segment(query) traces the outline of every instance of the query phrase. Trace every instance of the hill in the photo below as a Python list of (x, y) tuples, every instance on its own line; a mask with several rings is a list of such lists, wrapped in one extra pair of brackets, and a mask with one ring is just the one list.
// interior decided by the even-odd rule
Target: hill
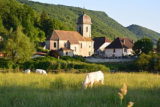
[(158, 33), (154, 31), (144, 27), (137, 25), (131, 25), (127, 27), (127, 29), (134, 33), (136, 36), (137, 34), (137, 37), (138, 39), (143, 37), (147, 37), (153, 40), (155, 41), (153, 42), (158, 41), (156, 40), (160, 38), (160, 33)]
[(48, 16), (50, 16), (56, 19), (61, 21), (61, 22), (67, 26), (67, 28), (62, 30), (76, 30), (76, 21), (79, 15), (80, 14), (84, 11), (87, 14), (92, 18), (93, 25), (92, 26), (92, 33), (93, 37), (100, 37), (104, 36), (108, 37), (112, 39), (116, 37), (129, 37), (135, 40), (137, 38), (135, 34), (131, 32), (123, 26), (117, 22), (113, 19), (108, 16), (105, 12), (89, 10), (76, 7), (65, 6), (61, 5), (47, 4), (36, 2), (34, 2), (26, 0), (17, 0), (20, 1), (22, 3), (24, 3), (30, 6), (37, 11), (41, 13), (44, 11), (50, 15)]

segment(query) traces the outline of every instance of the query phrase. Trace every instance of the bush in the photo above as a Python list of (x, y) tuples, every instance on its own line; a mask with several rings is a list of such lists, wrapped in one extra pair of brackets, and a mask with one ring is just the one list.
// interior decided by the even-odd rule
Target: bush
[[(104, 71), (109, 71), (109, 69), (103, 65), (97, 64), (93, 64), (77, 61), (73, 61), (67, 60), (67, 61), (59, 59), (58, 59), (51, 57), (40, 57), (42, 58), (37, 58), (33, 59), (30, 61), (24, 63), (22, 67), (24, 69), (43, 69), (51, 71), (58, 71), (56, 70), (62, 71), (60, 70), (67, 71), (71, 71), (69, 70), (73, 69), (71, 70), (76, 69), (76, 71), (83, 72), (90, 72), (99, 70)], [(67, 58), (66, 56), (65, 58)]]
[(49, 50), (48, 49), (44, 49), (40, 47), (36, 50), (39, 52), (49, 53)]
[[(66, 71), (73, 72), (71, 71), (80, 72), (91, 72), (100, 70), (103, 71), (109, 71), (109, 67), (108, 69), (106, 66), (99, 64), (92, 64), (84, 62), (82, 62), (78, 60), (76, 60), (73, 58), (75, 60), (71, 60), (67, 59), (66, 60), (58, 59), (51, 57), (38, 57), (40, 58), (35, 58), (20, 64), (15, 64), (10, 61), (6, 60), (0, 60), (0, 68), (5, 68), (9, 69), (7, 68), (19, 69), (17, 70), (21, 69), (25, 70), (26, 69), (33, 69), (31, 70), (39, 69), (43, 69), (51, 72), (55, 72), (58, 73), (56, 72)], [(69, 57), (64, 57), (67, 58), (71, 58)]]
[(136, 65), (139, 69), (139, 70), (143, 70), (152, 72), (156, 72), (160, 71), (160, 55), (159, 54), (151, 53), (149, 54), (141, 54), (135, 63)]
[(74, 61), (80, 61), (85, 62), (85, 58), (84, 58), (81, 56), (72, 56), (74, 57), (67, 56), (61, 56), (62, 61), (63, 60)]
[(4, 59), (1, 58), (0, 61), (0, 68), (4, 68), (8, 69), (13, 68), (14, 64), (12, 61)]

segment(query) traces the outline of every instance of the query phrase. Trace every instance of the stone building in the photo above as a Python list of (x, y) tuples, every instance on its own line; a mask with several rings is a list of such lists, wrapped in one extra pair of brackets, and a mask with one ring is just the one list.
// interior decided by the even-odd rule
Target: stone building
[(106, 37), (96, 37), (92, 40), (94, 40), (94, 54), (97, 56), (102, 56), (103, 57), (105, 52), (105, 48), (111, 43), (111, 40)]
[(133, 52), (132, 48), (134, 44), (133, 40), (132, 40), (128, 38), (121, 38), (119, 37), (117, 38), (109, 45), (105, 48), (105, 57), (119, 57), (128, 56), (133, 54)]
[(94, 46), (93, 48), (94, 42), (91, 37), (91, 26), (92, 24), (91, 19), (88, 15), (84, 14), (83, 14), (78, 18), (77, 25), (77, 31), (70, 31), (58, 30), (54, 30), (51, 36), (46, 42), (46, 48), (50, 50), (56, 50), (58, 51), (60, 55), (65, 56), (71, 56), (75, 55), (87, 57), (93, 55), (94, 51)]

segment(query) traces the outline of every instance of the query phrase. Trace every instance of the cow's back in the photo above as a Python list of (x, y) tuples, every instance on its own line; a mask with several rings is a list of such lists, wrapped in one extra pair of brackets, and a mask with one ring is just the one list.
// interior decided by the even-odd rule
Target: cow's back
[(104, 75), (102, 71), (99, 71), (95, 72), (88, 73), (88, 75), (87, 75), (89, 80), (93, 80), (98, 81), (104, 79)]

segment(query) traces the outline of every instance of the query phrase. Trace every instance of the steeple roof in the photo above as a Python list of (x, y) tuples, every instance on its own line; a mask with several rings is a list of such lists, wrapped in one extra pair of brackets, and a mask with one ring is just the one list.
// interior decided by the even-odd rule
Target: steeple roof
[(92, 24), (90, 16), (88, 16), (88, 15), (84, 13), (81, 15), (80, 16), (78, 19), (77, 24)]

